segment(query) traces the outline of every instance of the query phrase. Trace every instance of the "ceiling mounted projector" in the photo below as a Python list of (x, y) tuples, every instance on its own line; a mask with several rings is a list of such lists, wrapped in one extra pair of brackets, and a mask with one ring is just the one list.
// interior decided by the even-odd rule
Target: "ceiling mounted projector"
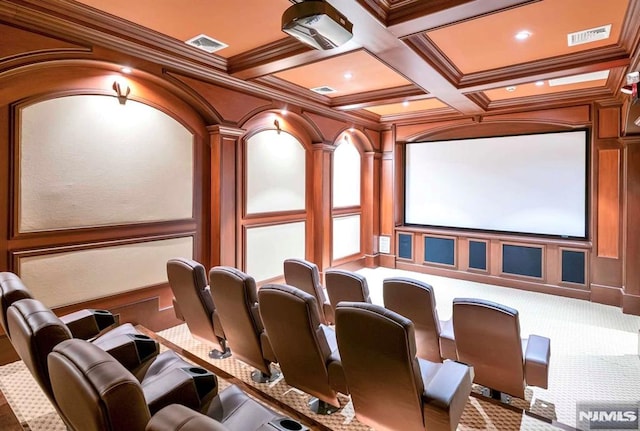
[(282, 30), (300, 41), (317, 49), (326, 50), (334, 48), (343, 44), (352, 38), (352, 32), (353, 24), (333, 7), (329, 4), (323, 1), (303, 1), (303, 2), (295, 4), (287, 9), (282, 16)]

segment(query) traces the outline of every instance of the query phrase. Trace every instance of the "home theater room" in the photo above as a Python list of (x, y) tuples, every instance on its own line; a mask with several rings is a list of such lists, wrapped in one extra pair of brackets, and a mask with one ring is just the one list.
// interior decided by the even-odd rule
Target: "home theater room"
[(640, 0), (0, 0), (0, 429), (8, 431), (520, 431), (640, 430)]

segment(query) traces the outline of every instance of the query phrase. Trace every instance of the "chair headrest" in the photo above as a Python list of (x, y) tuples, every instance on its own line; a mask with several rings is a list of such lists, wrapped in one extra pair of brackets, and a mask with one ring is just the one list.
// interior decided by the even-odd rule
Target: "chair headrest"
[(71, 339), (60, 343), (53, 350), (48, 359), (48, 365), (55, 399), (61, 412), (74, 429), (80, 429), (88, 431), (109, 430), (120, 430), (143, 431), (150, 418), (150, 413), (141, 387), (137, 379), (110, 355), (95, 345), (80, 339)]
[(209, 271), (209, 282), (212, 289), (219, 284), (229, 285), (227, 283), (232, 283), (243, 290), (247, 300), (251, 303), (257, 302), (257, 291), (255, 279), (251, 276), (243, 272), (236, 268), (228, 266), (216, 266)]
[(5, 333), (10, 337), (10, 333), (8, 332), (6, 311), (13, 303), (25, 298), (33, 298), (29, 290), (23, 283), (21, 279), (15, 274), (11, 272), (0, 272), (0, 324)]

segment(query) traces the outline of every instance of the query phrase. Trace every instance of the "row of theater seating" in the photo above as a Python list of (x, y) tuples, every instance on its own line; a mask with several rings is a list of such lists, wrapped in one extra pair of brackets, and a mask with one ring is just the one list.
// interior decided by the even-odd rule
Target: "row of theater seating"
[(57, 411), (69, 430), (96, 431), (126, 430), (130, 431), (223, 430), (270, 430), (305, 429), (301, 424), (278, 414), (250, 398), (233, 385), (218, 393), (217, 377), (205, 369), (193, 366), (171, 351), (160, 353), (158, 343), (126, 323), (116, 327), (114, 316), (106, 310), (84, 310), (59, 318), (41, 302), (33, 298), (29, 290), (15, 273), (2, 272), (0, 276), (0, 323), (15, 349)]
[[(220, 350), (212, 356), (219, 358), (230, 354), (229, 348), (236, 358), (255, 367), (254, 381), (271, 381), (275, 376), (271, 363), (278, 363), (287, 383), (316, 397), (315, 410), (333, 411), (340, 406), (336, 393), (351, 395), (357, 416), (362, 422), (381, 429), (424, 429), (431, 419), (437, 421), (427, 429), (455, 429), (470, 390), (471, 375), (475, 382), (495, 390), (523, 398), (526, 383), (546, 388), (550, 355), (550, 339), (533, 335), (527, 340), (521, 340), (517, 310), (480, 299), (455, 299), (453, 322), (442, 322), (438, 319), (432, 286), (405, 277), (384, 280), (384, 307), (371, 304), (366, 279), (357, 273), (335, 269), (325, 271), (326, 287), (330, 301), (326, 300), (318, 269), (313, 263), (299, 259), (289, 259), (284, 262), (285, 285), (269, 284), (257, 289), (254, 278), (234, 268), (214, 266), (207, 275), (203, 265), (188, 259), (172, 259), (167, 263), (168, 277), (175, 296), (174, 303), (194, 336), (204, 342), (215, 343)], [(457, 362), (471, 365), (475, 372)]]

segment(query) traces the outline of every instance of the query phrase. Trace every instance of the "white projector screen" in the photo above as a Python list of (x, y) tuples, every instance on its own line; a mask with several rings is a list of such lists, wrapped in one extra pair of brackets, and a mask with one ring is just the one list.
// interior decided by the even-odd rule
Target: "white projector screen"
[(430, 142), (410, 143), (406, 145), (405, 164), (405, 223), (418, 225), (581, 238), (587, 238), (587, 159), (588, 137), (586, 129), (578, 131)]

